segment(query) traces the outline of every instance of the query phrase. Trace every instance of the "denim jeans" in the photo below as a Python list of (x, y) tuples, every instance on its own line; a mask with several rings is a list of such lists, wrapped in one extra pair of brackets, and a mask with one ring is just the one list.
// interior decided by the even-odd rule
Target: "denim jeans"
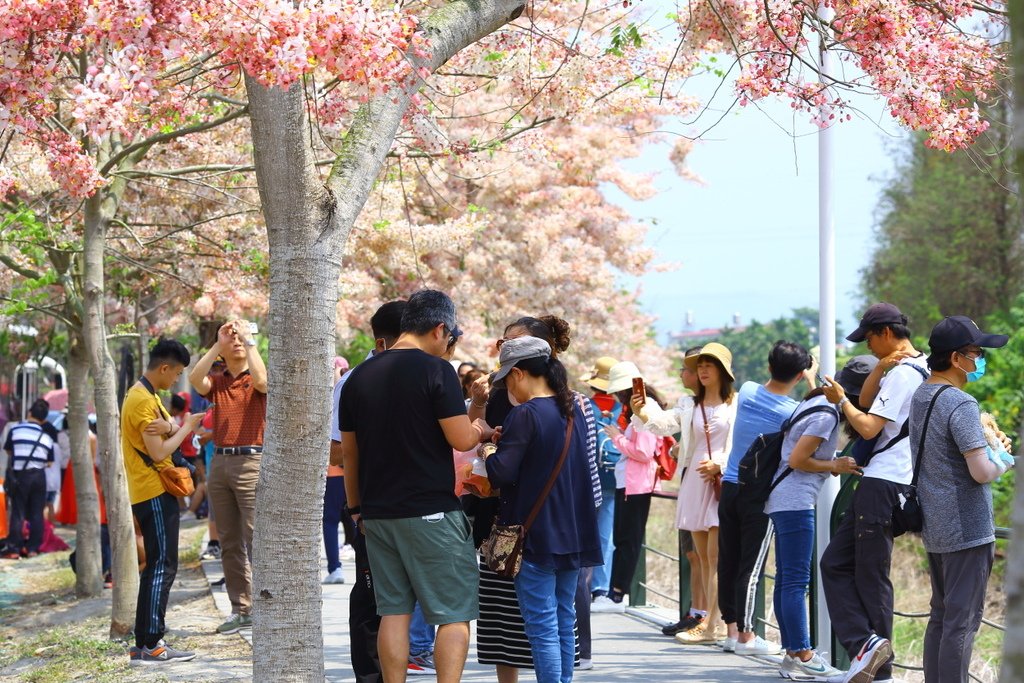
[(615, 510), (615, 489), (613, 484), (612, 488), (602, 488), (602, 503), (598, 510), (598, 526), (604, 564), (593, 568), (591, 583), (591, 593), (597, 592), (608, 593), (611, 586), (611, 578), (614, 553), (613, 537)]
[(524, 559), (519, 573), (515, 579), (515, 585), (525, 626), (525, 631), (531, 646), (537, 683), (568, 683), (572, 681), (575, 649), (575, 612), (574, 601), (579, 573), (578, 569), (556, 571), (554, 567), (535, 564)]
[(427, 623), (420, 605), (416, 603), (410, 624), (409, 635), (410, 646), (409, 651), (411, 655), (419, 655), (433, 652), (434, 647), (435, 631), (434, 627)]
[(774, 607), (781, 633), (781, 644), (787, 651), (796, 652), (812, 649), (810, 637), (806, 598), (811, 576), (811, 566), (815, 527), (815, 511), (811, 510), (781, 511), (769, 515), (775, 528), (776, 546), (776, 579), (774, 593)]

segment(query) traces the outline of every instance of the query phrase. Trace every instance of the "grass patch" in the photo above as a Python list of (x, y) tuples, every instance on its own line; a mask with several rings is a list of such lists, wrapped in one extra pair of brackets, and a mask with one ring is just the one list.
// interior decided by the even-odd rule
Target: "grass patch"
[(95, 629), (102, 629), (102, 625), (93, 619), (86, 623), (53, 628), (26, 640), (9, 640), (0, 644), (0, 668), (30, 662), (18, 675), (18, 680), (28, 683), (60, 683), (85, 677), (89, 680), (104, 683), (117, 683), (125, 680), (129, 669), (124, 645), (95, 635)]
[(207, 523), (205, 520), (201, 520), (195, 526), (191, 528), (183, 526), (180, 531), (179, 552), (179, 564), (184, 565), (192, 565), (198, 563), (202, 547), (203, 539), (206, 531)]

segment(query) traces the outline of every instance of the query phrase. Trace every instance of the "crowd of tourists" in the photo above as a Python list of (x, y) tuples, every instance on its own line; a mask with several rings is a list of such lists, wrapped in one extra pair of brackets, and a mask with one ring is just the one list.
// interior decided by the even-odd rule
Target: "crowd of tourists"
[[(603, 356), (579, 379), (589, 395), (575, 391), (561, 356), (571, 345), (571, 324), (554, 316), (519, 317), (496, 339), (497, 369), (489, 374), (472, 364), (453, 362), (461, 336), (454, 302), (443, 292), (422, 289), (406, 300), (384, 303), (369, 321), (375, 348), (354, 368), (336, 358), (330, 452), (323, 515), (328, 584), (345, 583), (340, 560), (347, 549), (356, 563), (349, 618), (353, 670), (359, 683), (402, 682), (408, 675), (433, 674), (442, 683), (461, 680), (475, 619), (478, 662), (494, 667), (498, 683), (515, 683), (524, 668), (540, 683), (567, 683), (577, 671), (595, 668), (590, 614), (624, 611), (636, 572), (653, 496), (667, 480), (679, 479), (675, 521), (691, 571), (691, 604), (683, 619), (661, 630), (683, 643), (716, 645), (738, 655), (780, 656), (779, 675), (794, 680), (864, 683), (892, 681), (893, 589), (889, 574), (895, 536), (921, 532), (934, 596), (923, 650), (927, 683), (965, 683), (995, 552), (991, 483), (1014, 464), (1009, 440), (963, 388), (985, 374), (985, 350), (1005, 346), (1007, 336), (984, 333), (966, 316), (947, 317), (930, 332), (928, 356), (913, 347), (907, 318), (890, 303), (871, 305), (848, 340), (865, 343), (871, 354), (851, 358), (834, 377), (820, 377), (808, 348), (783, 340), (764, 350), (769, 381), (737, 385), (731, 351), (716, 341), (684, 351), (679, 378), (688, 392), (670, 407), (653, 387), (667, 378), (646, 377), (636, 360)], [(237, 319), (221, 326), (215, 343), (195, 364), (183, 343), (162, 337), (151, 349), (145, 371), (125, 396), (121, 413), (122, 451), (142, 561), (132, 662), (173, 662), (195, 657), (165, 643), (167, 599), (177, 571), (180, 518), (209, 516), (210, 542), (202, 557), (221, 559), (232, 616), (216, 630), (224, 635), (251, 628), (253, 523), (265, 420), (267, 372), (248, 323)], [(59, 441), (44, 428), (49, 406), (36, 403), (28, 420), (9, 428), (4, 445), (13, 524), (6, 551), (14, 558), (39, 552), (45, 469), (61, 458)], [(839, 474), (856, 478), (852, 501), (820, 558), (820, 575), (835, 634), (849, 656), (848, 670), (837, 669), (811, 639), (807, 601), (814, 562), (816, 506), (824, 482)], [(781, 635), (779, 645), (756, 635), (754, 604), (772, 543), (776, 562), (773, 604)], [(161, 400), (187, 370), (192, 391)]]

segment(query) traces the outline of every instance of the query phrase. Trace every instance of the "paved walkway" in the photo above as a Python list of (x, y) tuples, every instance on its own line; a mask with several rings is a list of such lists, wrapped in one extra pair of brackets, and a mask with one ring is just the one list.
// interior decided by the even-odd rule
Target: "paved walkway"
[[(647, 682), (692, 681), (702, 683), (739, 683), (780, 680), (775, 666), (770, 662), (728, 654), (713, 646), (684, 646), (660, 633), (659, 624), (673, 621), (671, 613), (657, 609), (631, 610), (629, 614), (596, 614), (592, 616), (594, 670), (577, 673), (576, 679), (582, 683)], [(349, 596), (354, 578), (354, 562), (343, 562), (347, 584), (323, 586), (324, 651), (326, 680), (331, 683), (352, 683), (347, 625)], [(492, 683), (496, 680), (493, 667), (485, 667), (476, 662), (474, 633), (463, 681), (467, 683)], [(214, 600), (225, 617), (230, 614), (230, 604), (223, 588), (212, 588)], [(209, 580), (213, 582), (222, 576), (219, 561), (204, 561), (203, 566)], [(521, 683), (531, 683), (534, 679), (531, 671), (520, 677)], [(322, 572), (326, 574), (326, 564), (322, 557)], [(410, 682), (420, 678), (432, 680), (426, 677), (410, 677)], [(244, 633), (250, 640), (252, 634)]]

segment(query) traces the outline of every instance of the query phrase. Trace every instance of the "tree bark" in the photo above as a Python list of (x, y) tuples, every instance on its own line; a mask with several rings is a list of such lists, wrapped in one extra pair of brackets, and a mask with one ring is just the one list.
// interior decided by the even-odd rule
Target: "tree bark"
[[(246, 76), (256, 174), (267, 230), (270, 254), (269, 389), (264, 450), (258, 489), (253, 552), (254, 643), (253, 672), (256, 681), (324, 681), (319, 554), (322, 530), (322, 507), (329, 438), (330, 357), (334, 354), (337, 291), (343, 245), (380, 172), (413, 94), (423, 85), (419, 80), (368, 102), (357, 113), (324, 187), (317, 173), (310, 143), (303, 86), (299, 83), (288, 90), (266, 87)], [(425, 61), (409, 56), (415, 67), (424, 66), (431, 72), (461, 50), (521, 14), (525, 0), (455, 1), (436, 11), (423, 25), (433, 52)]]
[(68, 406), (69, 438), (71, 446), (71, 464), (74, 480), (77, 512), (76, 533), (76, 594), (80, 599), (101, 596), (103, 588), (99, 500), (94, 473), (93, 457), (89, 447), (87, 414), (89, 367), (89, 359), (80, 334), (71, 329), (68, 369)]
[[(1007, 596), (1005, 633), (1001, 675), (1000, 680), (1008, 682), (1024, 681), (1024, 486), (1017, 485), (1015, 493), (1012, 520), (1013, 537), (1009, 545), (1004, 588)], [(1009, 9), (1012, 79), (1012, 152), (1019, 179), (1024, 171), (1024, 3), (1012, 2), (1007, 4)]]
[(138, 563), (133, 520), (120, 444), (120, 416), (117, 401), (117, 383), (115, 366), (106, 344), (104, 267), (105, 239), (111, 213), (109, 206), (114, 201), (102, 189), (84, 203), (84, 297), (86, 313), (84, 336), (94, 383), (97, 424), (97, 447), (100, 460), (112, 551), (113, 590), (110, 635), (112, 639), (124, 639), (134, 628), (136, 604), (139, 584)]

